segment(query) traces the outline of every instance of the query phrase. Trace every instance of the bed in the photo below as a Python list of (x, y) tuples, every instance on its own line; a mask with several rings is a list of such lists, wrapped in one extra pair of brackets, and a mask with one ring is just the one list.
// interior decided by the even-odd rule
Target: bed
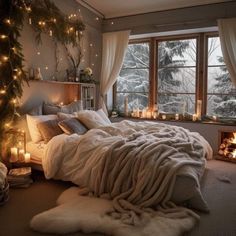
[[(210, 146), (204, 138), (197, 133), (191, 132), (183, 128), (154, 122), (138, 122), (124, 121), (112, 124), (103, 111), (81, 111), (71, 114), (55, 114), (35, 116), (28, 116), (27, 121), (32, 141), (27, 143), (27, 149), (31, 154), (33, 163), (42, 164), (46, 179), (52, 178), (72, 182), (81, 187), (88, 194), (101, 197), (105, 195), (112, 199), (118, 199), (124, 193), (123, 204), (127, 208), (128, 203), (144, 207), (151, 206), (170, 201), (203, 211), (208, 211), (207, 205), (202, 196), (200, 188), (200, 182), (204, 172), (206, 160), (212, 158), (212, 151)], [(122, 208), (119, 200), (116, 200), (117, 208)], [(39, 129), (43, 123), (43, 129)]]

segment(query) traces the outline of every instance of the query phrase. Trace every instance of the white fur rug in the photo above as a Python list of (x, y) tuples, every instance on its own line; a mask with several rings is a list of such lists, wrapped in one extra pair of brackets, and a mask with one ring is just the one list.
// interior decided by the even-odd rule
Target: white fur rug
[(113, 208), (111, 202), (111, 201), (99, 198), (83, 196), (78, 196), (78, 187), (72, 187), (64, 192), (59, 198), (57, 202), (58, 206), (35, 216), (31, 221), (30, 225), (32, 229), (44, 233), (66, 234), (80, 231), (86, 233), (90, 233), (97, 232), (109, 235), (120, 236), (147, 236), (156, 235), (175, 236), (180, 235), (184, 232), (189, 231), (196, 224), (196, 219), (188, 214), (183, 215), (177, 219), (175, 218), (168, 218), (157, 215), (151, 217), (147, 215), (148, 220), (139, 226), (128, 225), (123, 223), (119, 220), (111, 217), (106, 214), (107, 212), (111, 212)]

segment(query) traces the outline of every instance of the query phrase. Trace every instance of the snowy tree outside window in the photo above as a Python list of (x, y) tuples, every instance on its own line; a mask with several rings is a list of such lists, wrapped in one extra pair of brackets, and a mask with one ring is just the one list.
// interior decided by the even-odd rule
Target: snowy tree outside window
[(194, 37), (193, 39), (162, 41), (158, 43), (158, 75), (157, 80), (158, 88), (157, 99), (159, 110), (160, 112), (171, 113), (185, 113), (183, 112), (195, 113), (196, 72), (196, 47), (197, 41)]
[(122, 68), (119, 77), (117, 81), (117, 105), (116, 109), (122, 113), (124, 110), (124, 101), (125, 97), (128, 97), (128, 107), (129, 111), (138, 108), (142, 109), (148, 106), (149, 81), (149, 43), (137, 43), (133, 44), (129, 44), (124, 60)]
[(236, 93), (234, 90), (233, 85), (230, 79), (230, 77), (223, 59), (220, 43), (219, 37), (208, 37), (208, 69), (207, 78), (208, 76), (207, 85), (207, 115), (215, 115), (219, 117), (236, 117)]

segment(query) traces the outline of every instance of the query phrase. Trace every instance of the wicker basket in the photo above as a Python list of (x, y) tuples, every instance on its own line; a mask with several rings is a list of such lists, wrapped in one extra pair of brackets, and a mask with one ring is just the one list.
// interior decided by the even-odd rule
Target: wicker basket
[(0, 190), (0, 206), (3, 205), (8, 201), (9, 197), (9, 185), (6, 179), (4, 187), (1, 189)]

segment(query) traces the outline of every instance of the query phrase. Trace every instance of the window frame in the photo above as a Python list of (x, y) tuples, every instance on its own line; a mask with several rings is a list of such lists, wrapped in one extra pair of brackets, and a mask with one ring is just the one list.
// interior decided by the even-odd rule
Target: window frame
[[(171, 35), (146, 38), (137, 39), (129, 41), (129, 44), (150, 42), (150, 56), (149, 61), (150, 59), (149, 70), (149, 82), (148, 105), (150, 109), (154, 108), (156, 103), (158, 106), (158, 47), (158, 43), (164, 41), (170, 40), (187, 39), (191, 39), (196, 38), (196, 77), (195, 100), (195, 114), (197, 111), (197, 100), (202, 100), (202, 112), (201, 110), (202, 115), (207, 115), (207, 110), (208, 80), (208, 37), (219, 37), (219, 33), (216, 31), (212, 32), (204, 32), (188, 34)], [(113, 108), (117, 107), (116, 106), (117, 98), (117, 83), (115, 83), (113, 87)], [(195, 94), (193, 93), (176, 93), (179, 94)], [(218, 95), (224, 95), (223, 93)]]

